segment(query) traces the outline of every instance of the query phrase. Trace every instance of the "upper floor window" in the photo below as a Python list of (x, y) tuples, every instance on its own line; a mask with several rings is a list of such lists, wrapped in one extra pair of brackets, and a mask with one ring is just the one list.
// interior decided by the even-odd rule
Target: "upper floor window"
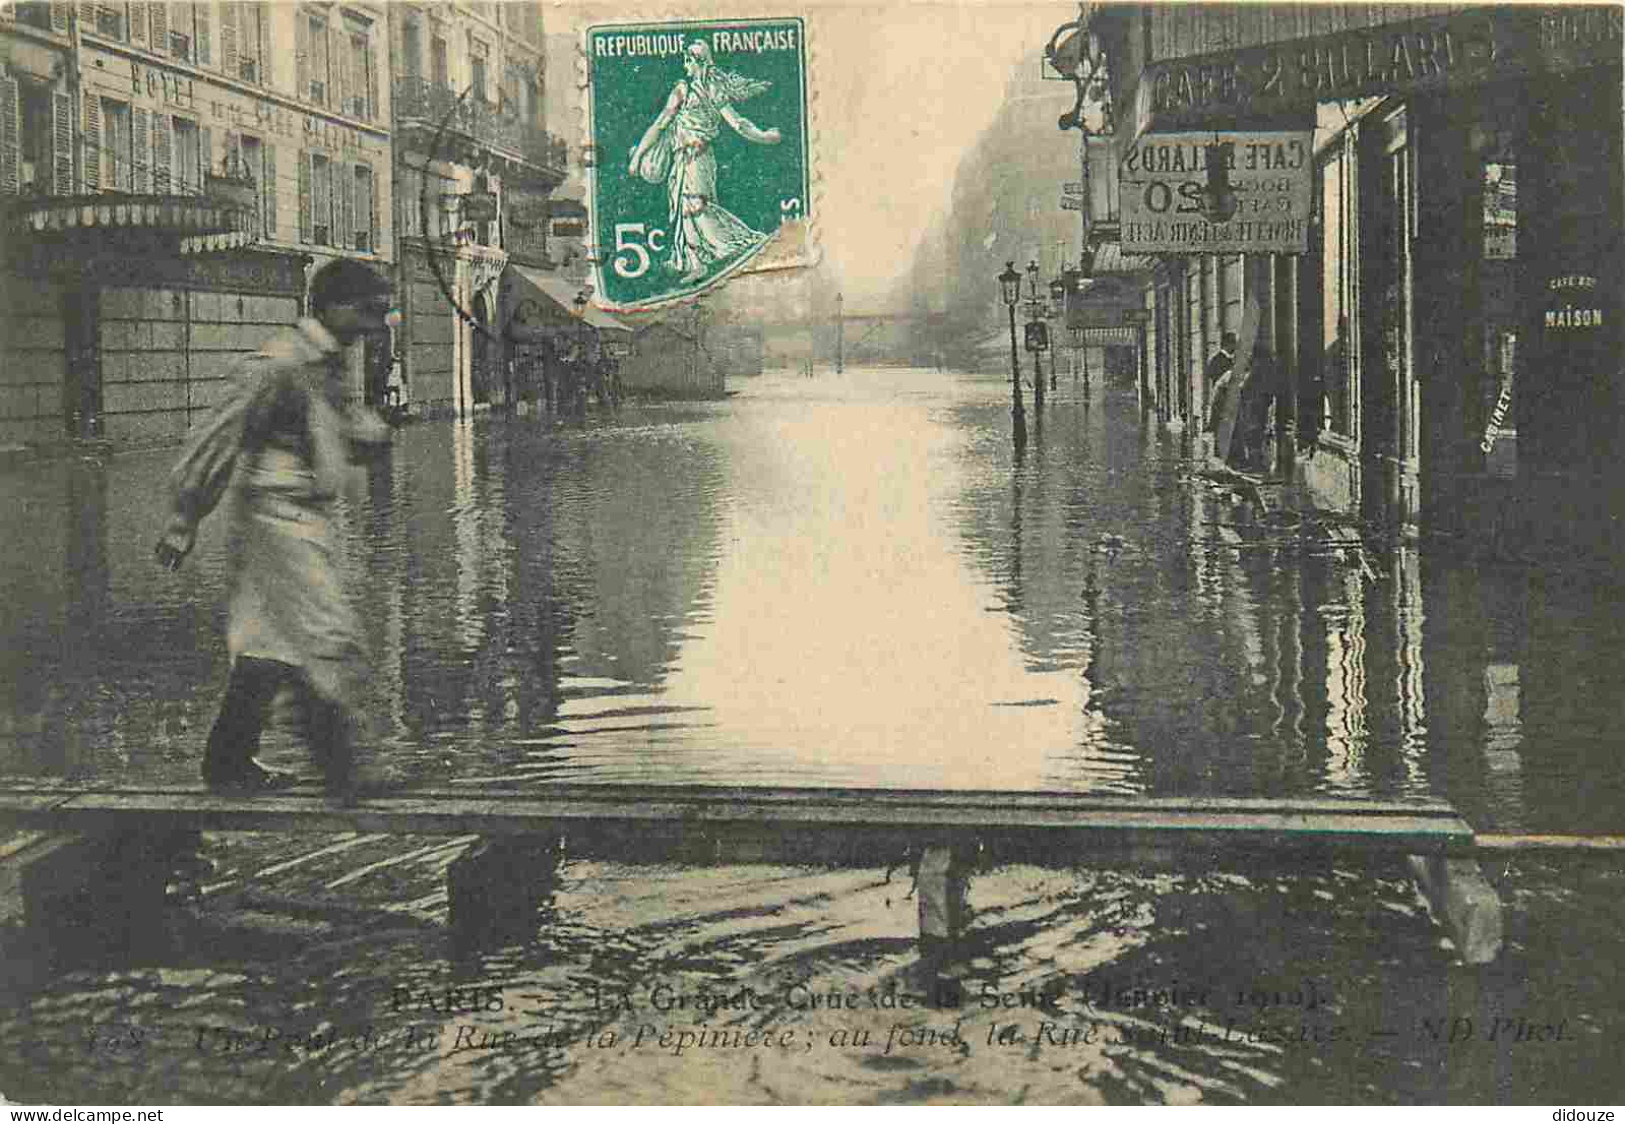
[(330, 85), (330, 69), (328, 43), (328, 25), (324, 18), (312, 14), (308, 16), (309, 67), (307, 97), (318, 104), (326, 104)]
[(374, 63), (371, 26), (347, 16), (345, 20), (345, 41), (342, 48), (346, 53), (343, 65), (342, 111), (359, 118), (370, 119), (373, 115)]
[(16, 4), (16, 18), (20, 23), (47, 31), (52, 30), (51, 12), (52, 4), (41, 0), (25, 0)]
[(402, 75), (409, 78), (422, 77), (422, 53), (421, 28), (415, 20), (408, 20), (402, 26), (402, 57), (400, 62)]
[(103, 188), (129, 192), (134, 190), (134, 152), (130, 105), (124, 102), (101, 98), (102, 136), (102, 174), (101, 181)]
[(221, 6), (221, 62), (229, 76), (244, 81), (257, 83), (264, 81), (263, 62), (266, 39), (264, 4), (256, 1), (229, 0)]
[(125, 5), (121, 3), (115, 4), (104, 3), (96, 5), (96, 20), (94, 30), (99, 34), (110, 38), (125, 39), (127, 34), (127, 28), (125, 16)]
[(174, 154), (174, 174), (177, 192), (181, 194), (195, 194), (201, 191), (203, 163), (199, 129), (196, 123), (187, 118), (173, 117)]
[(489, 46), (478, 40), (470, 40), (471, 64), (471, 83), (474, 97), (481, 101), (489, 101), (487, 79), (489, 64)]
[(448, 88), (450, 83), (449, 76), (448, 51), (446, 40), (438, 35), (431, 39), (431, 72), (430, 76), (435, 85)]

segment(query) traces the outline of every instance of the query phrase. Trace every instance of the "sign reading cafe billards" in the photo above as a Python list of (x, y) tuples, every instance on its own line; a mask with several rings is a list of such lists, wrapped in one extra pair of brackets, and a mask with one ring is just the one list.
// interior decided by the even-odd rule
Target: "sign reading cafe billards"
[(623, 309), (646, 308), (699, 294), (749, 266), (767, 247), (782, 224), (810, 217), (805, 35), (800, 18), (600, 25), (587, 29), (589, 129), (597, 157), (591, 170), (591, 241), (597, 246), (596, 289), (604, 306)]
[[(1312, 184), (1312, 134), (1307, 131), (1244, 133), (1169, 133), (1144, 135), (1129, 149), (1119, 168), (1121, 236), (1124, 252), (1143, 254), (1183, 254), (1251, 252), (1302, 253), (1307, 251)], [(1228, 178), (1237, 203), (1233, 215), (1223, 222), (1213, 222), (1203, 211), (1208, 184), (1207, 151), (1215, 142), (1232, 144)]]

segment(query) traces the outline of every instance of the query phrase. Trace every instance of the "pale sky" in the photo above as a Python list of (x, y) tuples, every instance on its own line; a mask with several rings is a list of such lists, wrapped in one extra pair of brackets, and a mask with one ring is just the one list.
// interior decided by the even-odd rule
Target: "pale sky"
[(805, 20), (811, 56), (814, 169), (822, 178), (818, 221), (823, 252), (852, 301), (878, 300), (891, 280), (906, 270), (917, 242), (935, 218), (946, 211), (961, 155), (997, 113), (1011, 69), (1019, 63), (1036, 77), (1043, 47), (1057, 26), (1077, 16), (1076, 4), (951, 0), (733, 0), (699, 3), (665, 0), (642, 7), (624, 0), (603, 4), (572, 0), (548, 4), (545, 17), (550, 34), (593, 23), (652, 18), (769, 18), (799, 15)]

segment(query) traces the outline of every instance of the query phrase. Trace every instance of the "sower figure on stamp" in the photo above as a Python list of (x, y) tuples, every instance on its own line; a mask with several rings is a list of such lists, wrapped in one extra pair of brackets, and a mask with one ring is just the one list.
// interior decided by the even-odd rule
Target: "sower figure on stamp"
[(760, 129), (738, 112), (733, 104), (769, 90), (772, 84), (716, 68), (709, 46), (701, 40), (689, 46), (684, 55), (685, 80), (677, 81), (662, 111), (630, 152), (628, 172), (651, 183), (666, 182), (668, 194), (668, 219), (673, 230), (667, 266), (688, 281), (697, 280), (718, 264), (726, 263), (763, 245), (769, 236), (753, 229), (717, 202), (717, 162), (712, 146), (724, 123), (749, 142), (765, 146), (781, 143), (778, 128)]
[(346, 348), (367, 333), (382, 331), (390, 308), (389, 284), (382, 276), (363, 264), (342, 259), (323, 266), (312, 280), (309, 316), (240, 361), (221, 403), (192, 436), (171, 475), (173, 514), (156, 548), (157, 561), (174, 570), (193, 548), (198, 524), (230, 493), (228, 646), (232, 662), (227, 691), (208, 741), (202, 772), (210, 789), (250, 793), (288, 785), (291, 775), (270, 771), (254, 760), (270, 704), (281, 685), (292, 684), (304, 694), (305, 734), (332, 796), (348, 800), (375, 782), (356, 762), (363, 655), (359, 626), (342, 588), (335, 506), (352, 459), (387, 448), (390, 428), (370, 409), (345, 409), (342, 363)]

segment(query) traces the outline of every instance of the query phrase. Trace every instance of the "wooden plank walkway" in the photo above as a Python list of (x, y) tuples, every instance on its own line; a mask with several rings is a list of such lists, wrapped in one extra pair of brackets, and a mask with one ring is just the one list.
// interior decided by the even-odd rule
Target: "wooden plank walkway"
[(1439, 801), (1383, 801), (1318, 798), (1143, 797), (1090, 793), (565, 784), (499, 789), (406, 790), (340, 807), (312, 788), (242, 798), (212, 794), (199, 787), (116, 787), (52, 781), (0, 790), (0, 827), (84, 840), (56, 855), (39, 847), (34, 898), (60, 897), (66, 881), (94, 887), (93, 897), (162, 897), (164, 832), (213, 831), (310, 833), (353, 832), (473, 836), (483, 840), (447, 870), (452, 919), (492, 915), (514, 896), (538, 849), (578, 857), (695, 863), (760, 861), (890, 867), (916, 860), (921, 940), (953, 940), (965, 925), (965, 881), (971, 869), (1005, 861), (1064, 867), (1097, 863), (1194, 863), (1206, 868), (1263, 861), (1359, 863), (1386, 856), (1404, 856), (1435, 913), (1469, 963), (1487, 963), (1501, 947), (1501, 905), (1473, 859), (1474, 832), (1452, 807)]
[(1036, 850), (1036, 856), (1067, 864), (1102, 850), (1239, 851), (1300, 854), (1314, 852), (1353, 858), (1365, 853), (1444, 855), (1471, 853), (1474, 832), (1448, 804), (1436, 801), (1384, 801), (1301, 798), (1144, 797), (1091, 793), (563, 784), (509, 790), (455, 788), (394, 793), (347, 807), (332, 806), (314, 788), (245, 797), (219, 796), (199, 788), (67, 786), (58, 782), (41, 788), (0, 790), (0, 826), (83, 833), (143, 829), (280, 832), (348, 831), (497, 836), (563, 835), (576, 853), (631, 845), (635, 851), (695, 839), (767, 845), (831, 856), (899, 844), (916, 847), (975, 842), (985, 848)]

